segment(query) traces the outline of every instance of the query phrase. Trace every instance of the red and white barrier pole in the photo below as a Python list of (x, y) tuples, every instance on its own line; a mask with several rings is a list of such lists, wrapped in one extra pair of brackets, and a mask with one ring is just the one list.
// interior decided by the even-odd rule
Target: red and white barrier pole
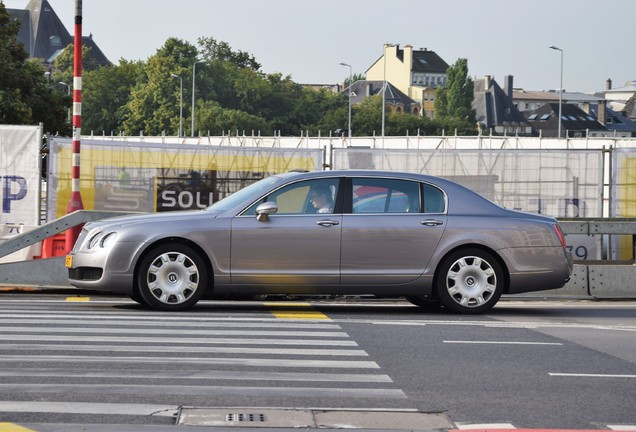
[[(71, 196), (67, 208), (67, 214), (83, 209), (83, 205), (80, 192), (80, 148), (81, 126), (82, 72), (82, 0), (75, 0), (74, 50), (73, 105), (72, 158), (72, 173)], [(65, 248), (67, 252), (71, 250), (81, 230), (81, 226), (76, 226), (66, 231), (66, 237)]]

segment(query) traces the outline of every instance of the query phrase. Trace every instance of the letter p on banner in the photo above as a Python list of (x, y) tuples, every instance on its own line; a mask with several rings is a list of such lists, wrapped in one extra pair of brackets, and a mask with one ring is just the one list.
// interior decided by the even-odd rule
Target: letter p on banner
[[(27, 194), (27, 182), (25, 178), (18, 176), (5, 176), (3, 180), (3, 184), (2, 213), (11, 213), (11, 202), (21, 200), (25, 198)], [(13, 187), (17, 184), (17, 188)]]

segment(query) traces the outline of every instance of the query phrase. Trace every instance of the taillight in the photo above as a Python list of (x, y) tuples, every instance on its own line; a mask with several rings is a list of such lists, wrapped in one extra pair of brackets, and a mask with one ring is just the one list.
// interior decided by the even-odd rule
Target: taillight
[(555, 223), (554, 225), (553, 223), (553, 227), (561, 243), (563, 248), (566, 249), (566, 243), (564, 235), (559, 225)]

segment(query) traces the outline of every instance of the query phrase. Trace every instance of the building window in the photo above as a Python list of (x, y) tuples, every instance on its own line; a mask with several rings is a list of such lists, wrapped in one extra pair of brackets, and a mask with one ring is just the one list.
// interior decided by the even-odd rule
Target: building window
[(54, 35), (49, 37), (49, 42), (51, 46), (62, 46), (62, 40), (60, 36), (59, 36)]

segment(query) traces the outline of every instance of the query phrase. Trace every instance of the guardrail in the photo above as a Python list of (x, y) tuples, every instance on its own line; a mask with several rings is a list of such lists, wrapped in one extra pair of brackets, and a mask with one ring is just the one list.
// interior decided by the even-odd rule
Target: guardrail
[[(64, 261), (64, 256), (45, 259), (38, 259), (6, 263), (0, 264), (0, 283), (14, 285), (69, 286)], [(0, 258), (43, 241), (72, 227), (96, 220), (129, 214), (129, 212), (78, 210), (46, 224), (10, 238), (0, 245)]]

